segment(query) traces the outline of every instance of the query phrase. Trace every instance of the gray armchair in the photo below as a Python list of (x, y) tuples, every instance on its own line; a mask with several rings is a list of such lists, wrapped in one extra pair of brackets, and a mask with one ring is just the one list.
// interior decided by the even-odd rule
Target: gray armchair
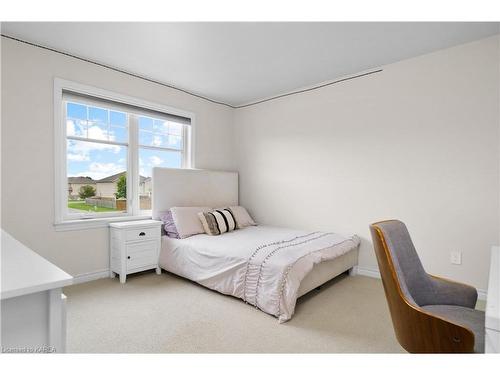
[(407, 350), (411, 352), (484, 352), (484, 312), (474, 309), (477, 299), (477, 290), (470, 286), (427, 274), (422, 266), (405, 224), (395, 219), (372, 224), (370, 227), (386, 296), (388, 302), (395, 331), (399, 342)]

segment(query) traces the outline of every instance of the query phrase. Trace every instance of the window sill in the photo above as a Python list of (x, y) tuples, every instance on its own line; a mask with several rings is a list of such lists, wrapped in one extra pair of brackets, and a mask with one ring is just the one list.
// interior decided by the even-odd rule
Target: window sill
[(136, 216), (126, 216), (114, 217), (100, 218), (86, 219), (68, 220), (54, 223), (55, 231), (65, 231), (80, 230), (100, 228), (108, 227), (109, 223), (113, 222), (117, 222), (139, 220), (144, 220), (151, 219), (151, 215), (140, 215)]

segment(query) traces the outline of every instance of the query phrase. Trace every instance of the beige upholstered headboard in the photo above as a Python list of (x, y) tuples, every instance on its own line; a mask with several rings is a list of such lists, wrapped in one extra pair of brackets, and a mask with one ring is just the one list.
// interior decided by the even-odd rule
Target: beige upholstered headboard
[(213, 171), (209, 170), (189, 169), (153, 168), (152, 179), (152, 219), (159, 219), (159, 213), (175, 206), (205, 206), (217, 208), (220, 207), (238, 205), (238, 174), (235, 172)]

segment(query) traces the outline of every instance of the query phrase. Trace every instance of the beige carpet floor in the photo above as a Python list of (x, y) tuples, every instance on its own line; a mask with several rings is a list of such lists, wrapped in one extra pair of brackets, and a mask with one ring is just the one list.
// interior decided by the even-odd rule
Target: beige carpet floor
[(277, 319), (260, 311), (238, 299), (220, 294), (183, 279), (167, 273), (160, 275), (149, 272), (129, 277), (126, 284), (120, 284), (117, 279), (104, 279), (68, 287), (64, 291), (68, 298), (67, 313), (67, 352), (109, 353), (113, 352), (162, 353), (176, 352), (193, 353), (276, 353), (280, 352), (297, 353), (356, 353), (404, 352), (395, 339), (380, 280), (361, 276), (340, 276), (326, 284), (318, 291), (314, 291), (299, 299), (294, 317), (288, 322), (279, 325)]

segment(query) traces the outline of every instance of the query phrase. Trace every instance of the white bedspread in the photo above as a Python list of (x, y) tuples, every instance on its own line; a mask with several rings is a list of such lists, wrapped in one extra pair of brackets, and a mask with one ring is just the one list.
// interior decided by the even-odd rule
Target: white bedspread
[(160, 265), (163, 269), (189, 279), (214, 290), (240, 298), (266, 312), (278, 317), (280, 322), (288, 321), (294, 312), (299, 287), (301, 282), (317, 263), (335, 258), (356, 248), (360, 243), (356, 235), (344, 236), (335, 233), (311, 232), (264, 226), (252, 226), (218, 236), (212, 236), (201, 234), (183, 239), (174, 239), (163, 235)]

